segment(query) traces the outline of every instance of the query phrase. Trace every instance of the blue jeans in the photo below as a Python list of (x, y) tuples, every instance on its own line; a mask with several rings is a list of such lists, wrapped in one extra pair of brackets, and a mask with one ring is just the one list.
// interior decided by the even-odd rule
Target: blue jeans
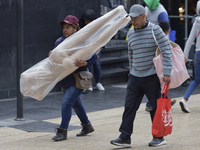
[(86, 114), (86, 112), (83, 106), (81, 101), (80, 96), (83, 90), (75, 87), (71, 87), (64, 90), (63, 89), (64, 96), (62, 102), (62, 119), (61, 123), (60, 128), (67, 129), (69, 129), (68, 128), (72, 113), (72, 107), (80, 120), (82, 124), (86, 124), (90, 123)]
[[(101, 73), (101, 67), (100, 63), (101, 51), (100, 51), (98, 55), (99, 55), (99, 57), (95, 62), (93, 65), (93, 69), (95, 80), (96, 83), (100, 83), (100, 79), (101, 75), (100, 77)], [(92, 65), (88, 67), (90, 72), (92, 72)]]
[(185, 99), (186, 97), (187, 101), (194, 90), (200, 83), (200, 53), (198, 50), (195, 54), (194, 60), (195, 68), (195, 78), (191, 83), (188, 88), (184, 96)]

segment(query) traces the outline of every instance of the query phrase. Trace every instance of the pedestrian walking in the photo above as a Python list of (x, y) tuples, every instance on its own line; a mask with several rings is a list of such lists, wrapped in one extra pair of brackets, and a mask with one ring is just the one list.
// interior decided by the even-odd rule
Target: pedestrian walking
[[(62, 108), (61, 112), (62, 116), (62, 120), (60, 126), (57, 130), (56, 137), (55, 135), (52, 139), (55, 141), (67, 140), (67, 131), (71, 117), (72, 113), (72, 107), (80, 120), (83, 128), (82, 128), (81, 132), (76, 135), (77, 136), (84, 136), (94, 131), (93, 127), (90, 122), (87, 115), (85, 110), (82, 104), (80, 96), (83, 91), (83, 89), (78, 89), (75, 85), (75, 78), (73, 74), (73, 73), (72, 73), (58, 83), (61, 87), (63, 91), (64, 95), (62, 102)], [(55, 47), (54, 48), (58, 46), (60, 43), (73, 34), (79, 30), (79, 21), (77, 17), (70, 15), (68, 15), (64, 20), (60, 22), (61, 27), (62, 25), (63, 36), (57, 39), (55, 43)], [(78, 72), (83, 71), (87, 71), (89, 65), (91, 65), (95, 62), (99, 55), (95, 54), (87, 61), (81, 60), (76, 60), (75, 65), (80, 68), (74, 71), (74, 73)], [(49, 55), (51, 55), (51, 51), (50, 50)]]
[[(196, 39), (196, 44), (194, 60), (195, 72), (195, 77), (193, 81), (190, 84), (184, 96), (180, 101), (179, 103), (182, 111), (189, 114), (190, 110), (188, 107), (187, 103), (192, 93), (195, 89), (200, 83), (200, 16), (196, 16), (196, 17), (191, 30), (190, 33), (189, 37), (186, 43), (184, 50), (185, 62), (189, 61), (188, 60), (189, 53), (192, 45), (195, 39)], [(200, 1), (198, 1), (197, 4), (197, 14), (200, 14)]]
[[(170, 25), (169, 19), (167, 11), (164, 7), (160, 2), (160, 0), (144, 0), (145, 5), (146, 5), (145, 9), (146, 19), (153, 23), (153, 24), (158, 25), (162, 21), (167, 21), (169, 24)], [(145, 111), (150, 112), (152, 110), (152, 106), (150, 102), (148, 101), (147, 100)], [(176, 100), (174, 99), (172, 99), (171, 104), (172, 107), (176, 102)], [(171, 31), (170, 29), (168, 34), (170, 34), (170, 30)], [(169, 35), (167, 35), (168, 37), (169, 39)], [(171, 38), (170, 40), (172, 40)]]
[[(152, 27), (160, 49), (163, 56), (163, 80), (166, 84), (170, 84), (170, 75), (172, 67), (171, 50), (169, 41), (162, 30), (159, 26), (152, 23), (145, 19), (145, 9), (142, 5), (136, 4), (130, 8), (130, 12), (129, 14), (131, 18), (131, 22), (135, 28), (129, 30), (128, 35), (128, 46), (129, 66), (130, 70), (128, 83), (127, 86), (127, 91), (125, 101), (125, 106), (124, 112), (122, 118), (122, 122), (119, 130), (121, 133), (119, 137), (115, 140), (111, 140), (111, 144), (119, 146), (131, 147), (131, 135), (133, 131), (133, 124), (135, 119), (136, 113), (140, 105), (144, 95), (146, 95), (148, 99), (152, 105), (153, 109), (154, 110), (150, 111), (151, 121), (153, 121), (156, 109), (157, 103), (157, 99), (160, 98), (161, 92), (160, 82), (158, 77), (153, 63), (153, 59), (155, 56), (156, 45), (152, 33)], [(164, 137), (153, 137), (153, 140), (149, 144), (149, 146), (160, 146), (166, 144)]]

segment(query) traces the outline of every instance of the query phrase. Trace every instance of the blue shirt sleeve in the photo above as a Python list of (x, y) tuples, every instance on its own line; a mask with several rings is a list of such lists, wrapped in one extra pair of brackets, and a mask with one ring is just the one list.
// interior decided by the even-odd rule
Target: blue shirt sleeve
[(98, 55), (96, 53), (94, 54), (93, 54), (91, 58), (88, 60), (87, 61), (87, 67), (95, 63), (96, 59)]
[(66, 39), (64, 35), (63, 36), (57, 39), (55, 43), (55, 45), (53, 49), (54, 49), (62, 42)]
[(169, 23), (169, 19), (168, 16), (166, 12), (163, 12), (159, 14), (158, 18), (158, 22), (164, 21), (168, 21)]

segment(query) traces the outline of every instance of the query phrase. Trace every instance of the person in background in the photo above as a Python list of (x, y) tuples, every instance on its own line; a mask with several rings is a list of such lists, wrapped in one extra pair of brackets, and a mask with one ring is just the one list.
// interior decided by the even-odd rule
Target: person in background
[(169, 35), (170, 30), (170, 26), (168, 21), (161, 21), (159, 24), (159, 25), (167, 37), (168, 33)]
[[(159, 1), (161, 0), (144, 0), (144, 4), (146, 5), (145, 10), (145, 12), (147, 19), (148, 20), (153, 23), (157, 25), (160, 23), (158, 22), (164, 21), (168, 21), (170, 23), (167, 11), (161, 3)], [(168, 38), (173, 42), (175, 42), (176, 31), (170, 29), (170, 31), (168, 35)]]
[(196, 7), (196, 13), (193, 17), (192, 19), (192, 23), (196, 22), (195, 21), (195, 18), (199, 16), (200, 16), (200, 1), (198, 1)]
[[(184, 96), (180, 101), (179, 103), (182, 111), (189, 114), (190, 110), (187, 105), (188, 100), (192, 93), (195, 89), (200, 83), (200, 16), (196, 16), (196, 17), (191, 30), (190, 33), (190, 34), (185, 46), (184, 51), (185, 62), (189, 61), (188, 60), (189, 52), (194, 41), (196, 39), (196, 46), (194, 59), (195, 73), (195, 78), (190, 84)], [(200, 14), (200, 1), (198, 1), (197, 4), (197, 14)]]
[[(93, 65), (89, 66), (89, 71), (92, 72), (92, 68), (93, 66), (93, 70), (96, 86), (96, 87), (99, 91), (100, 90), (104, 91), (105, 89), (101, 83), (101, 66), (100, 61), (101, 53), (101, 49), (97, 52), (99, 57), (98, 59), (97, 59)], [(95, 11), (91, 9), (87, 9), (82, 15), (80, 18), (79, 25), (80, 23), (80, 28), (82, 28), (97, 18), (96, 15)], [(89, 93), (88, 92), (89, 89), (89, 91), (93, 91), (93, 88), (89, 88), (88, 90), (87, 89), (83, 91), (83, 94)]]
[[(169, 19), (168, 14), (166, 10), (162, 4), (160, 4), (159, 0), (144, 0), (144, 2), (146, 6), (145, 8), (145, 12), (147, 19), (148, 20), (153, 23), (157, 25), (162, 21), (167, 21), (169, 24)], [(147, 101), (145, 110), (148, 112), (150, 112), (152, 110), (152, 106), (149, 101)], [(174, 99), (172, 99), (171, 103), (172, 107), (176, 102), (176, 100)], [(169, 36), (169, 35), (170, 34), (166, 35)]]
[[(154, 40), (152, 32), (152, 27), (154, 32), (154, 33), (159, 45), (161, 52), (163, 56), (163, 80), (165, 84), (169, 84), (171, 79), (170, 75), (171, 75), (172, 64), (171, 55), (172, 57), (170, 44), (168, 39), (162, 30), (159, 26), (152, 23), (145, 19), (145, 9), (142, 5), (136, 4), (130, 8), (129, 16), (131, 17), (131, 22), (135, 28), (129, 30), (128, 35), (128, 48), (129, 64), (130, 72), (127, 87), (127, 91), (125, 101), (124, 112), (122, 118), (122, 122), (119, 130), (121, 133), (117, 139), (109, 141), (111, 144), (119, 146), (131, 147), (131, 135), (133, 132), (133, 126), (137, 110), (138, 110), (144, 95), (146, 95), (151, 104), (153, 108), (150, 112), (151, 121), (153, 121), (157, 106), (157, 99), (159, 99), (161, 94), (161, 89), (160, 82), (158, 77), (152, 60), (155, 56), (155, 50), (157, 46)], [(166, 144), (164, 137), (153, 137), (152, 141), (149, 144), (149, 146), (160, 146)]]
[[(94, 129), (89, 120), (85, 110), (82, 104), (80, 96), (83, 90), (81, 89), (76, 88), (75, 83), (75, 78), (72, 73), (66, 77), (58, 83), (61, 87), (63, 91), (64, 95), (62, 102), (62, 108), (61, 112), (62, 116), (62, 120), (60, 126), (57, 130), (56, 137), (55, 135), (52, 139), (55, 141), (59, 141), (66, 140), (67, 138), (67, 131), (71, 117), (72, 113), (72, 107), (74, 110), (81, 122), (82, 128), (81, 132), (76, 135), (77, 136), (84, 136), (94, 131)], [(55, 47), (54, 48), (58, 46), (60, 43), (73, 34), (79, 30), (79, 21), (77, 17), (70, 15), (68, 15), (64, 20), (60, 22), (61, 27), (62, 25), (63, 36), (57, 39), (55, 43)], [(74, 72), (86, 71), (88, 66), (93, 64), (98, 58), (98, 54), (94, 54), (90, 59), (86, 61), (79, 59), (78, 58), (75, 62), (75, 66), (80, 67), (76, 70)], [(52, 51), (49, 51), (49, 56), (51, 55)]]
[(161, 0), (144, 0), (145, 5), (146, 3), (145, 12), (146, 16), (148, 20), (157, 25), (160, 23), (158, 22), (164, 21), (168, 21), (169, 23), (169, 19), (168, 14), (166, 10), (163, 5), (159, 2)]

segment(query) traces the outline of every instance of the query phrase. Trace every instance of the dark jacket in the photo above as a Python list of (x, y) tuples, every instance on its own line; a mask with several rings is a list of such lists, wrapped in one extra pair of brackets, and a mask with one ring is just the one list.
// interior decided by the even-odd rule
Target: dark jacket
[(91, 21), (95, 20), (97, 17), (95, 11), (91, 9), (87, 9), (82, 15), (79, 20), (80, 29), (81, 28), (82, 28), (86, 25), (84, 21), (84, 19)]
[[(61, 88), (66, 89), (70, 87), (74, 87), (75, 85), (75, 76), (74, 78), (73, 73), (70, 74), (58, 83), (61, 87)], [(97, 56), (97, 54), (95, 54), (88, 60), (87, 61), (87, 66), (80, 67), (76, 70), (73, 72), (87, 71), (88, 67), (89, 66), (93, 64), (96, 60)], [(65, 40), (64, 34), (62, 37), (61, 37), (56, 40), (54, 48), (55, 48), (64, 40)]]

